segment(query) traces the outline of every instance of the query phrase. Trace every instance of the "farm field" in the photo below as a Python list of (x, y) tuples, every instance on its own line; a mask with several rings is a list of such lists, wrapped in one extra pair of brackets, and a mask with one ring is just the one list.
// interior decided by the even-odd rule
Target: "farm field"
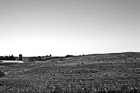
[(54, 59), (43, 61), (26, 62), (21, 64), (0, 65), (0, 69), (5, 73), (5, 76), (0, 78), (0, 82), (3, 82), (0, 86), (0, 93), (140, 93), (140, 53), (118, 53), (114, 54), (107, 54), (89, 55), (81, 56), (66, 58)]

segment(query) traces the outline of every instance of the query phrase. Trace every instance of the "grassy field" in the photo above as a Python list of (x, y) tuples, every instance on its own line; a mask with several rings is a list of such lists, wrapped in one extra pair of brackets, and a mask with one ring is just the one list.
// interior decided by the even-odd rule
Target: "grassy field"
[(28, 62), (21, 64), (0, 65), (0, 67), (1, 71), (5, 72), (6, 75), (0, 79), (0, 80), (4, 84), (0, 86), (0, 93), (140, 93), (140, 58), (139, 53), (121, 53), (119, 54), (115, 54), (93, 55), (87, 55), (83, 56), (66, 58), (54, 59), (43, 61)]

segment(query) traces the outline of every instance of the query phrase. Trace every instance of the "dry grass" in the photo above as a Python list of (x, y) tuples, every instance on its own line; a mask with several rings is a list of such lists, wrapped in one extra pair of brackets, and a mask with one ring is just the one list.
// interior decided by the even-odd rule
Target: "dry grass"
[[(29, 63), (19, 64), (7, 66), (1, 66), (1, 70), (7, 73), (5, 77), (1, 78), (1, 81), (5, 82), (4, 83), (4, 85), (0, 86), (0, 93), (140, 93), (140, 64), (138, 58), (125, 58), (116, 57), (116, 55), (112, 57), (104, 56), (92, 56), (76, 57), (68, 59), (64, 59), (61, 63), (56, 61), (47, 61), (39, 63), (40, 62), (34, 63)], [(77, 63), (73, 65), (72, 66), (73, 63)]]

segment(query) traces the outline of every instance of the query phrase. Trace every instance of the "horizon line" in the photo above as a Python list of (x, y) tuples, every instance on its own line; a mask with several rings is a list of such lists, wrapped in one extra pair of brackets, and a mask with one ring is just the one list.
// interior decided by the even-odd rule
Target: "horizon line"
[[(122, 53), (140, 53), (140, 52), (132, 51), (125, 51), (121, 52), (110, 52), (98, 53), (94, 53), (90, 54), (92, 53), (86, 54), (82, 53), (84, 54), (76, 54), (78, 55), (73, 54), (59, 55), (54, 55), (54, 56), (51, 54), (52, 57), (63, 57), (69, 55), (78, 56), (82, 55), (80, 56), (85, 55), (90, 55), (103, 54), (109, 54)], [(44, 56), (48, 56), (48, 58), (50, 54), (48, 55), (33, 55), (27, 56), (21, 53), (18, 55), (22, 54), (23, 57), (31, 57)], [(0, 55), (1, 56), (9, 56), (13, 55), (14, 56), (14, 54), (10, 54), (12, 55)], [(16, 56), (15, 57), (19, 57), (17, 56)]]

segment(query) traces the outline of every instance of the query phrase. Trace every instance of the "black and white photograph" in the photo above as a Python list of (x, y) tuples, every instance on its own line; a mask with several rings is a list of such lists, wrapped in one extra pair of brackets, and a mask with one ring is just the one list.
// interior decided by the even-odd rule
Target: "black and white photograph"
[(140, 93), (140, 0), (0, 0), (0, 93)]

